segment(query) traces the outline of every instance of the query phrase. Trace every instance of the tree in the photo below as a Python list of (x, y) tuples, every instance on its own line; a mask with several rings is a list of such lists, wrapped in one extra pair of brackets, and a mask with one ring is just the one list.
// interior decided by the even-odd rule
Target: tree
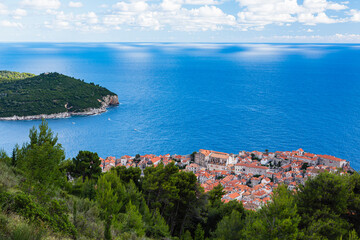
[(344, 216), (348, 215), (348, 203), (350, 195), (349, 189), (344, 178), (338, 175), (325, 172), (320, 174), (315, 178), (307, 180), (305, 187), (302, 184), (296, 197), (299, 213), (301, 217), (300, 227), (305, 230), (306, 234), (309, 236), (319, 236), (331, 239), (335, 239), (347, 233), (351, 229), (351, 224), (344, 219)]
[(11, 160), (11, 164), (12, 166), (16, 166), (17, 160), (17, 154), (19, 150), (19, 146), (16, 144), (17, 145), (13, 148)]
[(74, 158), (73, 159), (73, 168), (71, 172), (69, 173), (74, 177), (82, 177), (83, 181), (84, 182), (86, 178), (91, 179), (97, 179), (100, 175), (102, 171), (100, 166), (101, 162), (99, 157), (97, 153), (95, 153), (88, 151), (79, 151), (78, 155)]
[(216, 229), (218, 224), (224, 217), (229, 216), (231, 215), (232, 211), (236, 211), (241, 214), (242, 220), (245, 218), (245, 211), (241, 202), (239, 202), (236, 200), (232, 200), (227, 203), (219, 202), (216, 204), (209, 206), (207, 214), (205, 229), (205, 235), (206, 237), (210, 236), (212, 232)]
[(129, 183), (132, 180), (140, 190), (141, 183), (140, 180), (141, 173), (141, 169), (136, 167), (131, 167), (127, 168), (124, 166), (120, 166), (118, 167), (110, 169), (113, 171), (116, 171), (118, 176), (123, 183), (125, 184)]
[(104, 233), (104, 237), (106, 240), (110, 240), (112, 239), (111, 234), (111, 226), (114, 215), (116, 215), (119, 211), (122, 206), (118, 201), (118, 197), (116, 193), (114, 191), (111, 186), (111, 183), (107, 180), (105, 176), (103, 176), (98, 179), (98, 182), (96, 192), (96, 199), (99, 206), (101, 210), (101, 216), (104, 221), (104, 226), (105, 228)]
[(136, 162), (136, 167), (141, 160), (141, 158), (140, 154), (136, 154), (135, 158), (134, 159), (135, 164)]
[(211, 191), (208, 192), (208, 199), (210, 204), (212, 205), (219, 204), (221, 201), (222, 197), (226, 192), (224, 190), (223, 186), (220, 184), (216, 185)]
[(360, 183), (360, 174), (359, 172), (355, 172), (355, 173), (347, 177), (347, 179), (346, 179), (348, 187), (350, 194), (348, 202), (348, 214), (345, 214), (345, 219), (346, 219), (351, 223), (352, 223), (358, 235), (360, 235)]
[(197, 226), (197, 227), (194, 234), (194, 240), (204, 240), (204, 231), (200, 223)]
[(229, 216), (225, 216), (218, 224), (216, 230), (213, 235), (215, 239), (228, 240), (234, 240), (241, 239), (242, 237), (242, 233), (244, 226), (245, 223), (244, 218), (241, 213), (240, 214), (237, 210), (233, 210), (231, 214)]
[(196, 176), (191, 172), (179, 172), (179, 170), (172, 162), (165, 166), (161, 163), (156, 167), (149, 167), (144, 170), (145, 175), (142, 184), (143, 193), (150, 211), (154, 212), (158, 208), (161, 215), (166, 221), (170, 228), (170, 233), (173, 235), (181, 236), (184, 230), (190, 228), (194, 231), (194, 227), (201, 219), (202, 208), (206, 205), (204, 202), (203, 191), (199, 185), (198, 185)]
[(47, 199), (52, 192), (52, 189), (63, 180), (63, 175), (59, 168), (60, 162), (64, 161), (65, 155), (61, 144), (57, 143), (58, 138), (53, 134), (52, 130), (48, 127), (48, 123), (43, 119), (42, 122), (39, 126), (39, 132), (34, 126), (30, 131), (29, 137), (30, 139), (30, 143), (26, 143), (17, 153), (17, 166), (22, 169), (26, 178), (24, 186), (27, 191), (35, 191), (46, 199)]
[(0, 162), (4, 162), (4, 163), (8, 164), (11, 160), (7, 154), (3, 149), (0, 149)]
[(142, 220), (142, 217), (135, 205), (133, 205), (130, 200), (130, 202), (126, 205), (126, 211), (122, 216), (120, 220), (121, 222), (121, 230), (125, 232), (134, 232), (140, 237), (144, 236), (145, 232), (145, 226)]
[(158, 209), (156, 209), (151, 219), (151, 225), (148, 231), (150, 237), (157, 239), (159, 239), (170, 236), (169, 227), (164, 219), (161, 215)]
[(298, 227), (301, 219), (297, 211), (297, 207), (295, 201), (294, 195), (284, 186), (279, 186), (274, 192), (272, 197), (272, 201), (253, 214), (248, 215), (246, 219), (245, 224), (246, 228), (244, 233), (247, 239), (297, 239), (301, 237)]
[(307, 164), (306, 162), (302, 164), (301, 170), (306, 170), (308, 167), (308, 162)]
[(189, 230), (188, 230), (181, 236), (181, 240), (193, 240), (193, 239)]

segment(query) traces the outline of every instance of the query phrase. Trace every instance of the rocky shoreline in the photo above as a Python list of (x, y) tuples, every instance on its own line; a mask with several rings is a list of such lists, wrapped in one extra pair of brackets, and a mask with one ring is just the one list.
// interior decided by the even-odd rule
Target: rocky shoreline
[(0, 120), (7, 121), (28, 120), (50, 119), (68, 118), (72, 116), (82, 116), (97, 115), (106, 112), (108, 107), (113, 106), (119, 105), (118, 96), (116, 95), (108, 95), (102, 98), (102, 100), (98, 99), (99, 103), (100, 101), (102, 105), (100, 108), (90, 108), (83, 112), (65, 112), (50, 114), (43, 114), (27, 116), (15, 116), (17, 115), (10, 117), (0, 117)]

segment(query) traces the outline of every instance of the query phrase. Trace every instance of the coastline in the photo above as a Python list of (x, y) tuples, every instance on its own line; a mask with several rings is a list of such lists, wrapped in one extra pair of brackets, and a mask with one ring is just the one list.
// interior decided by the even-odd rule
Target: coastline
[(68, 118), (74, 116), (84, 116), (97, 115), (106, 112), (108, 107), (113, 106), (119, 105), (118, 96), (116, 95), (106, 95), (108, 96), (104, 96), (102, 101), (98, 99), (102, 104), (103, 105), (99, 108), (89, 108), (85, 111), (81, 112), (65, 112), (50, 114), (28, 115), (30, 116), (19, 116), (15, 115), (11, 117), (0, 117), (0, 121), (14, 121), (29, 120), (50, 119), (55, 119)]

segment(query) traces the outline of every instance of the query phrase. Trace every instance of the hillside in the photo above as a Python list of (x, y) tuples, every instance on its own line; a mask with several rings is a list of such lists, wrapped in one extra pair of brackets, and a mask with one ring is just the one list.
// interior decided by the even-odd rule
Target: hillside
[[(98, 109), (103, 108), (103, 111), (109, 105), (114, 105), (118, 104), (117, 98), (116, 94), (104, 88), (92, 83), (87, 83), (81, 80), (58, 73), (44, 73), (36, 76), (31, 74), (5, 71), (0, 71), (0, 118), (19, 116), (31, 116), (45, 114), (69, 113), (68, 115), (84, 114), (91, 109)], [(114, 99), (109, 98), (109, 96), (114, 96)], [(8, 119), (11, 120), (18, 120), (16, 119)]]
[(22, 73), (10, 71), (0, 71), (0, 83), (6, 81), (19, 80), (35, 76), (35, 74), (27, 73)]
[[(102, 172), (100, 158), (96, 152), (80, 151), (75, 158), (65, 160), (65, 150), (59, 142), (57, 136), (49, 127), (44, 119), (38, 128), (34, 127), (29, 131), (29, 141), (21, 147), (15, 146), (10, 157), (0, 148), (0, 240), (85, 239), (128, 240), (241, 240), (310, 239), (327, 240), (360, 240), (360, 176), (358, 172), (343, 174), (339, 172), (324, 172), (307, 180), (305, 185), (301, 184), (296, 190), (291, 190), (284, 184), (272, 182), (268, 184), (276, 187), (269, 201), (256, 211), (244, 209), (243, 204), (249, 200), (222, 201), (223, 196), (235, 188), (235, 184), (222, 182), (209, 191), (205, 191), (192, 171), (180, 170), (174, 161), (146, 167), (143, 171), (135, 165), (129, 166), (117, 166), (106, 172)], [(133, 159), (134, 163), (141, 161), (140, 156)]]

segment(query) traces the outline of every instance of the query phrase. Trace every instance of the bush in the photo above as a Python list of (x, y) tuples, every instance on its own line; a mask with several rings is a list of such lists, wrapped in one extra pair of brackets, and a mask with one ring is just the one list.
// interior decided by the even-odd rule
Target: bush
[(67, 209), (64, 204), (56, 200), (52, 200), (49, 204), (49, 206), (42, 206), (33, 200), (32, 196), (26, 194), (22, 192), (12, 194), (5, 192), (0, 194), (0, 202), (3, 206), (4, 210), (8, 212), (13, 212), (18, 214), (22, 216), (31, 221), (37, 222), (39, 223), (43, 222), (48, 224), (55, 231), (61, 231), (68, 234), (73, 234), (77, 231), (74, 226), (70, 221), (67, 215)]
[(12, 188), (18, 185), (19, 181), (19, 179), (15, 174), (11, 166), (10, 168), (5, 162), (0, 161), (0, 187), (7, 189)]
[(43, 231), (36, 228), (35, 226), (26, 224), (25, 223), (21, 223), (12, 231), (11, 235), (11, 239), (14, 240), (41, 240), (43, 237), (44, 233)]

